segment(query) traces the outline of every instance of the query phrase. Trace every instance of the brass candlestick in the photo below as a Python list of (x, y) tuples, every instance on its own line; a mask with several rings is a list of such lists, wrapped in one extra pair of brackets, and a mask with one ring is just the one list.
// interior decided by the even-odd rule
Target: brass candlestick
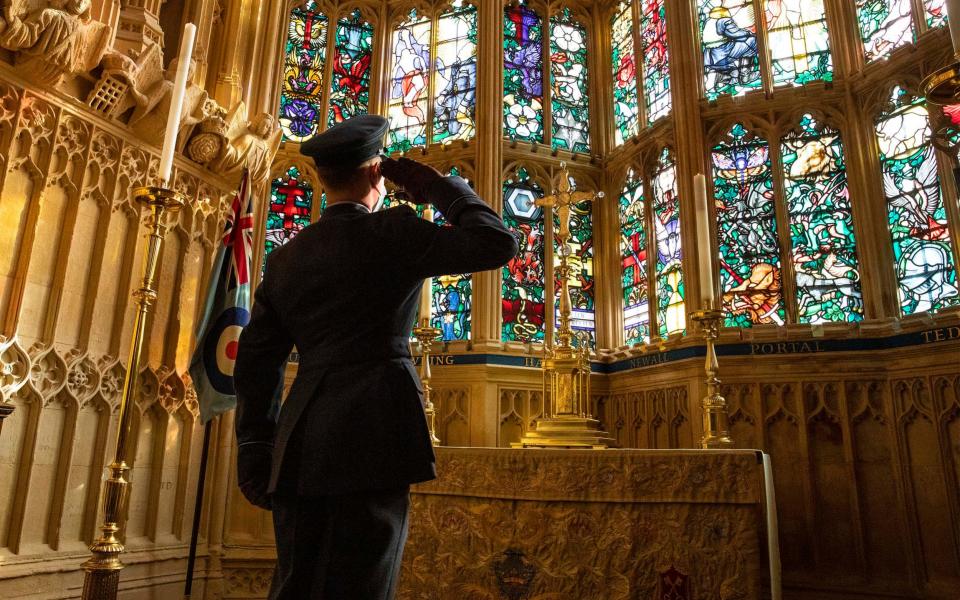
[(603, 197), (602, 193), (573, 192), (565, 163), (561, 163), (560, 183), (558, 191), (537, 201), (537, 205), (556, 208), (559, 224), (557, 235), (559, 264), (556, 268), (557, 279), (561, 284), (559, 303), (559, 324), (556, 335), (557, 342), (554, 346), (551, 339), (546, 341), (543, 364), (545, 409), (544, 416), (536, 421), (534, 430), (526, 433), (515, 447), (607, 448), (615, 443), (614, 439), (600, 427), (600, 422), (592, 417), (589, 406), (590, 383), (589, 339), (580, 338), (580, 348), (573, 347), (573, 339), (579, 337), (570, 324), (572, 311), (568, 284), (572, 274), (569, 258), (572, 251), (569, 245), (571, 208), (575, 204)]
[(695, 312), (691, 318), (700, 323), (705, 335), (707, 346), (705, 366), (707, 381), (707, 394), (703, 401), (703, 436), (701, 440), (701, 447), (706, 449), (723, 448), (733, 448), (734, 442), (729, 433), (729, 421), (726, 400), (719, 394), (719, 387), (720, 381), (717, 376), (719, 366), (715, 350), (715, 341), (718, 337), (720, 324), (723, 317), (723, 311), (708, 308), (703, 310)]
[(132, 409), (138, 392), (140, 364), (145, 338), (147, 318), (157, 297), (157, 292), (154, 288), (156, 269), (167, 228), (163, 221), (165, 212), (176, 213), (183, 205), (183, 196), (171, 190), (157, 187), (142, 187), (133, 191), (136, 201), (150, 209), (148, 223), (149, 227), (141, 287), (134, 292), (138, 308), (134, 323), (131, 345), (119, 408), (119, 420), (114, 460), (109, 466), (110, 476), (104, 485), (104, 523), (101, 527), (102, 533), (90, 548), (92, 556), (82, 565), (85, 572), (82, 600), (114, 600), (117, 596), (120, 570), (124, 567), (119, 555), (125, 550), (121, 538), (123, 509), (129, 494), (129, 483), (127, 478), (130, 468), (125, 461)]
[(422, 319), (420, 325), (413, 329), (414, 336), (419, 340), (421, 351), (421, 367), (420, 372), (424, 398), (424, 411), (427, 417), (432, 446), (440, 446), (440, 441), (436, 434), (436, 411), (431, 399), (431, 389), (430, 381), (431, 377), (430, 356), (434, 339), (441, 333), (440, 329), (430, 326), (429, 319)]

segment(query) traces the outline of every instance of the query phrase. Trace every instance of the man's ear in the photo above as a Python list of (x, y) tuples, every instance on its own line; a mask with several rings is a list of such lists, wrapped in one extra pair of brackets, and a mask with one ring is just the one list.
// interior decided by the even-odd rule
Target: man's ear
[(370, 166), (368, 173), (369, 180), (372, 187), (376, 187), (379, 183), (382, 177), (381, 164), (383, 164), (379, 161)]

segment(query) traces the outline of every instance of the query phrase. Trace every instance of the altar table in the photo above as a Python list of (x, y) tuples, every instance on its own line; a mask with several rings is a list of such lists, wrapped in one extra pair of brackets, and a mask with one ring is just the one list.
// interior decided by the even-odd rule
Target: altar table
[(637, 598), (663, 600), (726, 599), (760, 600), (767, 568), (763, 465), (758, 451), (581, 450), (437, 448), (438, 480), (412, 486), (409, 538), (405, 550), (397, 594), (398, 600), (612, 600)]

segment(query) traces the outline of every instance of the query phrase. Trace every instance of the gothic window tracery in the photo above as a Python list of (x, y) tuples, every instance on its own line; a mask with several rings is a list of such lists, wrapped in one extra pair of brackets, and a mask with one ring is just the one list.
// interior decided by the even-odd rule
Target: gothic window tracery
[(518, 253), (502, 270), (502, 340), (507, 341), (531, 342), (544, 340), (545, 309), (544, 294), (545, 289), (543, 208), (535, 205), (536, 200), (544, 196), (542, 188), (533, 181), (525, 168), (519, 168), (514, 175), (505, 181), (503, 196), (503, 221), (518, 240)]
[(621, 265), (625, 343), (629, 345), (646, 343), (650, 341), (650, 313), (648, 283), (648, 241), (646, 219), (647, 213), (642, 181), (632, 169), (628, 175), (619, 198)]
[(944, 25), (946, 21), (946, 11), (945, 0), (923, 0), (922, 5), (910, 0), (856, 0), (856, 6), (859, 28), (863, 44), (864, 55), (867, 62), (888, 57), (896, 49), (907, 44), (916, 42), (918, 35), (927, 30)]
[(313, 206), (313, 186), (305, 180), (297, 166), (291, 165), (282, 176), (275, 178), (271, 185), (271, 194), (267, 212), (264, 260), (272, 252), (292, 239), (311, 222)]

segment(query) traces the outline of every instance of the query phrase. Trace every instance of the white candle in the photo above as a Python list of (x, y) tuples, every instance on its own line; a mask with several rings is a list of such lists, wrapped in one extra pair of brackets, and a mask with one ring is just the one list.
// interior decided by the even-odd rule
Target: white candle
[[(427, 278), (423, 283), (421, 290), (419, 313), (421, 323), (429, 326), (431, 322), (432, 304), (432, 278)], [(429, 222), (433, 222), (433, 210), (432, 206), (428, 204), (424, 209), (423, 214), (423, 218)]]
[(696, 174), (694, 188), (695, 196), (697, 243), (697, 255), (701, 298), (703, 307), (712, 306), (714, 299), (714, 290), (712, 269), (709, 218), (709, 213), (707, 209), (707, 200), (706, 179), (703, 174)]
[(778, 526), (774, 485), (771, 460), (768, 454), (762, 453), (764, 475), (765, 493), (765, 502), (767, 514), (768, 556), (770, 572), (771, 594), (771, 600), (781, 600), (782, 596), (781, 567), (778, 539)]
[(960, 0), (947, 0), (947, 19), (952, 41), (952, 44), (955, 56), (960, 56)]
[(171, 173), (180, 121), (196, 32), (196, 26), (189, 22), (184, 29), (178, 59), (178, 66), (170, 99), (170, 107), (161, 156), (159, 172), (160, 184), (163, 188), (168, 185)]

